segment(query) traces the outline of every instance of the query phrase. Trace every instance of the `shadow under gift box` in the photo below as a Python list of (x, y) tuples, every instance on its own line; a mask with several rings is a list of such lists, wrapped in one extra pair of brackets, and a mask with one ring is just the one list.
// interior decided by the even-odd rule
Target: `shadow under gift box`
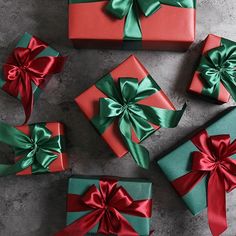
[[(191, 8), (171, 6), (172, 2), (168, 0), (164, 1), (159, 1), (167, 4), (161, 4), (161, 8), (154, 13), (153, 15), (146, 17), (141, 12), (139, 16), (142, 35), (142, 40), (124, 40), (124, 33), (125, 17), (122, 19), (118, 19), (106, 12), (105, 8), (109, 1), (105, 0), (90, 0), (86, 2), (79, 0), (69, 0), (69, 39), (71, 39), (76, 47), (83, 48), (97, 48), (128, 49), (166, 50), (183, 51), (187, 50), (194, 40), (195, 38), (196, 10), (196, 0), (187, 0), (188, 5), (192, 6)], [(181, 2), (179, 6), (183, 6)]]
[[(99, 112), (99, 102), (100, 98), (108, 97), (103, 93), (94, 85), (93, 85), (76, 98), (75, 100), (78, 105), (87, 118), (91, 121)], [(131, 55), (131, 56), (110, 72), (111, 75), (115, 82), (118, 82), (118, 78), (124, 77), (137, 78), (140, 83), (149, 73), (148, 72), (135, 56)], [(117, 121), (114, 121), (101, 135), (105, 141), (110, 147), (118, 158), (123, 157), (128, 151), (120, 134)], [(166, 109), (175, 110), (175, 108), (168, 98), (161, 89), (154, 94), (136, 103)], [(134, 142), (138, 143), (140, 142), (132, 129), (132, 138)], [(150, 124), (155, 128), (154, 132), (160, 128), (154, 124)]]
[[(180, 145), (175, 149), (167, 154), (162, 159), (157, 162), (159, 166), (170, 182), (172, 182), (177, 179), (191, 172), (192, 157), (192, 153), (199, 150), (193, 143), (190, 136), (189, 140)], [(209, 122), (207, 126), (202, 129), (206, 130), (209, 136), (228, 134), (230, 135), (231, 143), (236, 137), (236, 132), (235, 123), (236, 111), (235, 106), (234, 108), (224, 112), (220, 118), (218, 117), (212, 121)], [(182, 199), (186, 205), (193, 215), (196, 215), (202, 211), (207, 207), (207, 187), (208, 179), (206, 175), (194, 188), (182, 197)], [(231, 158), (236, 159), (236, 155), (232, 155)], [(196, 134), (192, 136), (194, 138)]]
[[(51, 77), (52, 76), (47, 76), (45, 80), (38, 86), (37, 86), (32, 82), (31, 82), (33, 93), (34, 98), (34, 102), (36, 102), (39, 97), (39, 96), (49, 81)], [(55, 57), (60, 56), (60, 53), (49, 46), (48, 47), (38, 54), (36, 58), (47, 56), (51, 56)], [(22, 37), (17, 44), (15, 48), (21, 47), (23, 48), (27, 48), (29, 44), (32, 37), (33, 36), (28, 33), (25, 33)], [(0, 76), (0, 87), (1, 89), (4, 85), (6, 81), (5, 81), (3, 73), (1, 71)], [(20, 95), (18, 95), (17, 99), (21, 100), (21, 99)]]
[[(57, 157), (49, 166), (49, 172), (59, 172), (64, 171), (68, 169), (68, 157), (66, 153), (65, 152), (65, 139), (64, 134), (65, 136), (64, 129), (64, 125), (58, 122), (54, 122), (52, 123), (46, 123), (46, 126), (45, 126), (51, 133), (51, 138), (58, 136), (60, 136), (60, 144), (62, 148), (61, 153), (53, 152), (53, 153), (57, 155)], [(30, 126), (28, 125), (25, 125), (16, 127), (16, 128), (28, 136), (30, 135)], [(32, 167), (30, 166), (22, 171), (17, 173), (17, 175), (31, 175), (32, 173)], [(15, 159), (16, 161), (22, 158), (20, 157), (16, 157)]]
[[(118, 187), (121, 185), (134, 200), (152, 200), (152, 183), (148, 181), (144, 180), (136, 179), (132, 179), (109, 177), (104, 178), (111, 179), (118, 179)], [(90, 186), (95, 185), (99, 190), (99, 183), (100, 177), (84, 177), (78, 176), (80, 177), (73, 177), (69, 179), (68, 194), (83, 195), (88, 189)], [(151, 218), (147, 218), (126, 214), (121, 213), (128, 221), (129, 223), (135, 230), (140, 236), (148, 236), (150, 232), (150, 224)], [(75, 212), (67, 212), (67, 225), (68, 225), (83, 217), (91, 211), (79, 211)], [(98, 229), (98, 224), (86, 235), (97, 235), (96, 233)]]
[[(205, 86), (204, 85), (203, 78), (201, 78), (201, 72), (197, 71), (199, 70), (197, 69), (187, 90), (191, 93), (202, 96), (202, 97), (207, 99), (207, 100), (215, 102), (220, 104), (228, 102), (230, 98), (230, 94), (221, 82), (220, 83), (219, 93), (217, 98), (216, 98), (212, 95), (206, 95), (202, 94), (203, 90)], [(236, 46), (236, 42), (234, 42), (230, 40), (216, 36), (217, 35), (210, 34), (205, 40), (202, 51), (202, 56), (205, 56), (211, 50), (219, 47), (223, 45), (227, 46)]]

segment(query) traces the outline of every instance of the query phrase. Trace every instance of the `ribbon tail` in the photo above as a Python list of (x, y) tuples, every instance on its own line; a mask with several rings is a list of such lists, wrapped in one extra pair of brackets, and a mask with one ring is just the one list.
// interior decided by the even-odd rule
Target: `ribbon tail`
[(235, 102), (236, 100), (236, 83), (234, 82), (235, 78), (231, 79), (227, 78), (226, 79), (222, 79), (222, 82), (224, 86), (233, 98)]
[(226, 199), (225, 192), (224, 181), (221, 175), (221, 172), (217, 168), (211, 175), (209, 179), (208, 186), (208, 220), (210, 229), (213, 235), (214, 236), (218, 236), (222, 234), (227, 228), (226, 211)]
[(134, 3), (132, 3), (129, 10), (125, 20), (124, 33), (124, 40), (140, 40), (142, 39), (141, 24), (140, 26), (139, 13), (138, 7), (135, 1)]
[(55, 234), (54, 236), (83, 236), (85, 235), (92, 229), (96, 226), (102, 217), (103, 216), (102, 211), (103, 213), (103, 209), (97, 209), (99, 210), (92, 211), (92, 212), (77, 220), (76, 220), (71, 224), (66, 227), (62, 230)]
[(120, 119), (119, 122), (119, 126), (122, 137), (128, 148), (133, 158), (138, 165), (143, 168), (148, 169), (149, 167), (150, 158), (149, 157), (149, 153), (147, 149), (140, 145), (132, 141), (132, 134), (131, 127), (128, 115), (126, 112)]

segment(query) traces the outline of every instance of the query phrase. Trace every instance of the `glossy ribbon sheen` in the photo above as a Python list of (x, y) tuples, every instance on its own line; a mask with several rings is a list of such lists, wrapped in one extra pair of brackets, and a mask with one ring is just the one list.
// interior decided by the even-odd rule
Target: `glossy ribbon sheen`
[(34, 98), (32, 88), (32, 83), (38, 86), (45, 82), (46, 76), (61, 72), (65, 61), (65, 57), (58, 56), (58, 57), (49, 56), (37, 57), (44, 49), (48, 47), (48, 46), (35, 37), (32, 37), (27, 48), (23, 48), (21, 47), (15, 48), (5, 64), (3, 66), (3, 70), (5, 81), (6, 81), (2, 89), (14, 97), (20, 96), (25, 113), (25, 123), (27, 122), (32, 112), (34, 103)]
[(150, 123), (166, 128), (176, 127), (184, 112), (186, 105), (180, 111), (163, 109), (146, 105), (139, 104), (138, 102), (156, 93), (160, 89), (154, 80), (149, 76), (146, 77), (139, 83), (137, 78), (119, 78), (119, 86), (116, 86), (113, 79), (109, 73), (108, 75), (96, 82), (96, 87), (105, 94), (108, 98), (100, 98), (100, 112), (92, 121), (101, 134), (118, 118), (118, 124), (121, 136), (128, 149), (131, 153), (134, 159), (139, 166), (145, 168), (149, 168), (149, 154), (146, 148), (132, 141), (132, 129), (133, 129), (139, 140), (143, 140), (156, 130), (153, 127)]
[(14, 165), (8, 165), (0, 164), (0, 176), (4, 176), (18, 173), (31, 166), (32, 168), (32, 173), (41, 173), (49, 171), (48, 167), (57, 157), (57, 153), (60, 153), (62, 151), (61, 140), (60, 136), (52, 137), (51, 131), (46, 128), (44, 124), (38, 124), (30, 126), (30, 137), (26, 135), (22, 132), (15, 128), (5, 123), (0, 122), (0, 141), (13, 147), (15, 151), (16, 155), (20, 157)]
[[(107, 12), (111, 14), (115, 17), (122, 20), (125, 16), (124, 37), (125, 40), (142, 40), (142, 33), (140, 21), (140, 11), (144, 16), (149, 17), (161, 8), (161, 4), (164, 4), (178, 7), (195, 8), (195, 1), (191, 0), (180, 0), (178, 1), (168, 0), (115, 0), (109, 0), (109, 1), (106, 7)], [(70, 0), (70, 3), (84, 3), (104, 1), (105, 0)]]
[(212, 96), (217, 99), (219, 94), (220, 88), (220, 84), (221, 82), (231, 95), (236, 102), (236, 46), (228, 46), (223, 45), (213, 49), (209, 51), (206, 55), (202, 57), (198, 70), (204, 83), (204, 88), (202, 94), (208, 96)]
[(93, 185), (82, 195), (68, 194), (68, 207), (67, 211), (70, 212), (91, 211), (89, 213), (77, 220), (76, 220), (54, 236), (81, 236), (85, 235), (99, 223), (98, 233), (106, 235), (131, 236), (137, 236), (139, 235), (122, 214), (127, 214), (140, 217), (150, 218), (152, 213), (152, 200), (139, 200), (135, 201), (122, 186), (118, 186), (116, 180), (107, 179), (103, 179), (99, 181), (100, 185), (100, 189)]
[(192, 153), (192, 171), (183, 176), (176, 179), (172, 183), (175, 188), (180, 195), (183, 196), (193, 189), (205, 176), (208, 176), (207, 205), (208, 203), (208, 220), (211, 232), (214, 236), (218, 236), (227, 229), (226, 210), (226, 199), (225, 192), (231, 192), (236, 186), (236, 160), (230, 157), (236, 153), (236, 139), (231, 144), (229, 135), (224, 135), (208, 136), (207, 131), (204, 130), (192, 139), (193, 144), (200, 150)]

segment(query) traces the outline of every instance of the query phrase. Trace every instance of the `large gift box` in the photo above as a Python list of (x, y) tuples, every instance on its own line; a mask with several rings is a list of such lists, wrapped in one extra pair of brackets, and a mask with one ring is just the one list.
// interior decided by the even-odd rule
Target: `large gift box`
[(236, 42), (223, 38), (213, 35), (209, 35), (206, 39), (203, 47), (201, 60), (199, 65), (194, 75), (190, 85), (188, 89), (189, 92), (202, 96), (218, 103), (225, 103), (229, 101), (230, 95), (236, 100), (236, 84), (235, 80), (236, 74)]
[(20, 175), (26, 175), (44, 173), (64, 171), (64, 170), (68, 169), (68, 158), (65, 149), (64, 125), (58, 122), (50, 123), (40, 123), (34, 124), (15, 127), (11, 126), (8, 124), (0, 122), (0, 142), (7, 144), (13, 148), (15, 155), (15, 164), (10, 165), (6, 164), (0, 164), (0, 176), (4, 176), (13, 174)]
[(148, 236), (150, 232), (150, 221), (152, 213), (152, 183), (145, 180), (122, 179), (111, 177), (102, 177), (98, 178), (94, 177), (73, 177), (69, 179), (69, 183), (67, 199), (67, 227), (54, 236), (79, 235), (95, 235), (100, 234), (105, 235), (136, 236)]
[(218, 236), (227, 228), (226, 213), (225, 192), (229, 192), (236, 187), (236, 130), (235, 126), (236, 108), (228, 110), (212, 121), (208, 123), (205, 127), (196, 133), (185, 142), (164, 156), (158, 163), (160, 167), (177, 192), (182, 198), (189, 210), (195, 215), (199, 213), (207, 207), (208, 207), (208, 219), (211, 231), (214, 236)]
[(77, 104), (85, 115), (92, 123), (116, 155), (118, 157), (123, 157), (129, 150), (138, 165), (144, 168), (148, 168), (149, 162), (149, 155), (146, 149), (138, 143), (146, 138), (161, 127), (175, 127), (178, 123), (184, 111), (185, 107), (181, 110), (177, 111), (164, 93), (147, 71), (135, 56), (131, 56), (123, 62), (109, 73), (96, 82), (96, 84), (90, 87), (75, 99)]
[(149, 1), (135, 0), (69, 0), (69, 37), (74, 43), (75, 47), (84, 47), (97, 48), (101, 47), (106, 48), (131, 49), (147, 49), (170, 50), (186, 50), (195, 39), (196, 0), (175, 1), (171, 0), (153, 0)]
[(22, 103), (25, 113), (26, 118), (24, 122), (27, 122), (32, 112), (34, 103), (36, 102), (41, 92), (48, 82), (50, 78), (53, 74), (61, 72), (63, 68), (65, 60), (65, 57), (60, 56), (59, 52), (50, 47), (50, 46), (36, 37), (29, 34), (25, 33), (19, 41), (9, 57), (7, 59), (5, 63), (3, 63), (2, 72), (0, 72), (0, 88), (7, 93), (19, 99)]

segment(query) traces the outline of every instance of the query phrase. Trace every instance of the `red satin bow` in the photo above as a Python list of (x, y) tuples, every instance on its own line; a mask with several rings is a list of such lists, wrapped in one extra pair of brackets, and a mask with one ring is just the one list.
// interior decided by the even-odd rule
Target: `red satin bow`
[(227, 229), (225, 192), (231, 192), (236, 186), (236, 160), (231, 158), (232, 155), (236, 154), (236, 139), (230, 144), (230, 136), (226, 135), (208, 136), (207, 132), (204, 130), (192, 139), (193, 144), (201, 151), (192, 152), (192, 171), (189, 173), (173, 181), (172, 183), (178, 193), (182, 196), (186, 194), (207, 175), (209, 176), (208, 183), (207, 199), (208, 209), (208, 221), (212, 235), (217, 236), (224, 232)]
[(134, 201), (124, 188), (117, 186), (117, 181), (109, 179), (100, 180), (100, 190), (93, 184), (82, 196), (73, 194), (68, 194), (68, 212), (92, 211), (81, 218), (77, 220), (55, 235), (56, 236), (82, 236), (86, 234), (99, 223), (99, 227), (97, 233), (107, 235), (130, 236), (138, 236), (138, 234), (129, 223), (121, 213), (123, 213), (146, 218), (151, 216), (151, 212), (152, 200), (142, 200)]
[(24, 109), (26, 118), (25, 119), (25, 123), (27, 122), (32, 112), (33, 107), (34, 103), (34, 98), (32, 88), (32, 82), (37, 86), (41, 85), (46, 81), (46, 76), (58, 73), (62, 70), (65, 61), (65, 57), (57, 56), (59, 57), (48, 56), (38, 57), (37, 59), (38, 54), (49, 46), (38, 39), (36, 37), (32, 37), (27, 48), (23, 48), (21, 47), (15, 48), (13, 52), (10, 56), (7, 61), (3, 66), (3, 71), (6, 82), (3, 87), (3, 90), (15, 97), (20, 95)]

